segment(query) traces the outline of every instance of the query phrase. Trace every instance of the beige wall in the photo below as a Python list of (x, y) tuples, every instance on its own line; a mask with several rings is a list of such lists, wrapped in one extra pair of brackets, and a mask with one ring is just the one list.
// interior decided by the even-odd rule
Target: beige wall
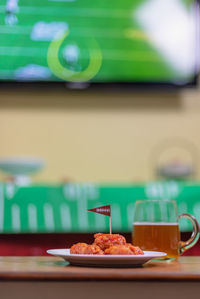
[[(43, 157), (46, 161), (46, 168), (33, 178), (37, 181), (56, 182), (64, 178), (68, 178), (79, 181), (118, 182), (127, 182), (148, 180), (153, 178), (155, 162), (165, 156), (170, 156), (171, 147), (176, 147), (177, 155), (184, 156), (186, 160), (191, 160), (195, 157), (198, 172), (196, 177), (200, 178), (200, 92), (189, 90), (177, 93), (173, 92), (164, 93), (156, 92), (133, 92), (126, 93), (122, 92), (88, 91), (73, 92), (57, 90), (4, 90), (0, 91), (0, 157), (28, 155)], [(168, 153), (164, 152), (165, 142), (169, 142)], [(180, 146), (175, 143), (180, 140)]]

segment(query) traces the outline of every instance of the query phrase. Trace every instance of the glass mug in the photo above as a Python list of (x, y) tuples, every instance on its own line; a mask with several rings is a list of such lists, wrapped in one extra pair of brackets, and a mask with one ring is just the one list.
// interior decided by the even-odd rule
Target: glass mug
[[(164, 200), (144, 200), (136, 201), (135, 206), (133, 228), (132, 239), (134, 246), (139, 246), (142, 250), (153, 251), (157, 251), (166, 252), (167, 254), (166, 258), (178, 258), (179, 255), (195, 245), (198, 240), (199, 236), (199, 226), (197, 221), (192, 215), (185, 213), (178, 215), (176, 202), (173, 200)], [(184, 216), (192, 222), (193, 230), (191, 237), (188, 241), (184, 242), (180, 240), (180, 234), (178, 220)]]

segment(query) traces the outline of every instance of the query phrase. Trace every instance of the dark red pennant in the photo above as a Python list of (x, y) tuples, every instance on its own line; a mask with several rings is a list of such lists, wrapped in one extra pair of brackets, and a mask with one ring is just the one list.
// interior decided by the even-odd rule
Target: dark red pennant
[(98, 208), (88, 209), (88, 211), (89, 211), (105, 215), (110, 216), (111, 216), (111, 206), (109, 205), (105, 205), (107, 206), (96, 207)]

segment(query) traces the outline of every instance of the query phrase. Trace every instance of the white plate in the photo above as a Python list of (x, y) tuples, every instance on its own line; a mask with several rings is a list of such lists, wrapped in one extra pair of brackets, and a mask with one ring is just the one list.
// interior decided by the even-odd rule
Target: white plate
[(70, 264), (78, 266), (87, 266), (110, 267), (134, 267), (142, 265), (148, 261), (152, 259), (156, 259), (161, 258), (166, 256), (167, 254), (163, 252), (149, 251), (144, 251), (144, 255), (92, 255), (74, 254), (70, 254), (70, 249), (49, 249), (51, 250), (47, 250), (47, 253), (52, 255), (61, 257), (70, 263)]

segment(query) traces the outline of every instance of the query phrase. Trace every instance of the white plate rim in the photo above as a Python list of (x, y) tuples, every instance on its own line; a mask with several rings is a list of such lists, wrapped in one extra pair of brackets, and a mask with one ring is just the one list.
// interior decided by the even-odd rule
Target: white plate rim
[(97, 260), (107, 261), (116, 259), (117, 260), (137, 260), (150, 259), (164, 257), (168, 254), (164, 252), (152, 251), (144, 251), (144, 255), (100, 255), (76, 254), (70, 254), (70, 249), (68, 248), (63, 248), (61, 249), (48, 249), (46, 252), (51, 255), (58, 256), (65, 258), (75, 259), (79, 259), (86, 260), (84, 259), (94, 260), (99, 259)]

